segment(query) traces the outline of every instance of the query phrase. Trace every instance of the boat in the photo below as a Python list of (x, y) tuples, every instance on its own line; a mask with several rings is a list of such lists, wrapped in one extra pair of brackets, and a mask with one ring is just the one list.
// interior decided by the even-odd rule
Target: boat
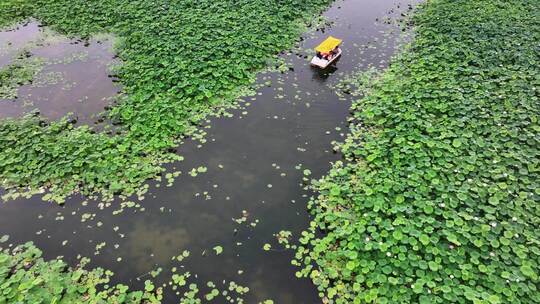
[(340, 57), (342, 53), (340, 46), (343, 40), (330, 36), (315, 48), (316, 54), (311, 61), (311, 65), (323, 69), (327, 67)]

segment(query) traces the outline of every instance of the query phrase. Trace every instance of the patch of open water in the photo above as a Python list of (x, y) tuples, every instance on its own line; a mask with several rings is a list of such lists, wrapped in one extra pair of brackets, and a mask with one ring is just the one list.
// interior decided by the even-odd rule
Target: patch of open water
[[(169, 166), (169, 172), (183, 171), (171, 187), (151, 183), (146, 199), (115, 215), (119, 202), (113, 202), (111, 207), (100, 209), (98, 203), (74, 196), (61, 207), (42, 202), (39, 197), (6, 203), (0, 206), (1, 234), (10, 234), (10, 242), (16, 244), (32, 240), (44, 251), (45, 257), (63, 256), (67, 262), (75, 263), (78, 254), (92, 258), (92, 266), (100, 266), (114, 271), (116, 281), (141, 289), (151, 270), (161, 267), (165, 270), (155, 280), (166, 285), (170, 278), (170, 268), (177, 267), (179, 273), (190, 271), (193, 275), (190, 280), (198, 283), (202, 296), (207, 292), (206, 281), (214, 281), (220, 290), (226, 289), (230, 280), (250, 288), (249, 293), (242, 297), (245, 303), (257, 303), (266, 299), (273, 299), (275, 303), (320, 303), (316, 289), (308, 280), (295, 278), (296, 268), (289, 263), (295, 252), (281, 248), (273, 235), (282, 230), (291, 231), (294, 240), (309, 223), (306, 205), (310, 194), (302, 189), (303, 168), (310, 169), (314, 178), (322, 176), (341, 155), (332, 153), (331, 141), (342, 139), (347, 130), (346, 120), (351, 101), (341, 100), (328, 86), (350, 73), (373, 66), (384, 67), (396, 49), (399, 32), (395, 26), (375, 21), (389, 15), (397, 16), (416, 0), (339, 0), (323, 14), (333, 23), (330, 27), (306, 35), (300, 47), (309, 51), (329, 34), (344, 39), (343, 55), (334, 68), (322, 72), (310, 67), (307, 58), (290, 53), (282, 55), (293, 69), (283, 74), (275, 72), (260, 75), (258, 82), (271, 84), (258, 90), (256, 96), (244, 98), (250, 105), (242, 109), (233, 111), (234, 117), (214, 119), (208, 125), (207, 144), (187, 140), (179, 149), (186, 161)], [(179, 296), (167, 289), (164, 303), (177, 303)], [(187, 172), (201, 165), (208, 170), (192, 178)], [(171, 259), (187, 249), (191, 255), (181, 262)], [(212, 248), (219, 245), (224, 252), (217, 256)], [(262, 250), (265, 243), (272, 244), (272, 250)], [(233, 219), (245, 218), (245, 222), (239, 223)], [(213, 302), (226, 303), (224, 297)], [(81, 78), (83, 84), (93, 78)]]
[(98, 119), (97, 115), (104, 111), (104, 107), (110, 104), (113, 97), (119, 92), (119, 88), (110, 76), (110, 68), (115, 62), (112, 48), (113, 38), (104, 36), (86, 41), (75, 40), (66, 38), (40, 27), (38, 22), (30, 21), (7, 31), (0, 32), (0, 68), (5, 67), (9, 64), (23, 52), (29, 54), (30, 58), (42, 61), (42, 68), (35, 76), (31, 83), (20, 86), (17, 91), (17, 98), (5, 99), (0, 98), (0, 119), (8, 117), (19, 117), (35, 110), (39, 111), (41, 115), (51, 120), (57, 120), (71, 113), (70, 117), (77, 119), (79, 124), (92, 124)]

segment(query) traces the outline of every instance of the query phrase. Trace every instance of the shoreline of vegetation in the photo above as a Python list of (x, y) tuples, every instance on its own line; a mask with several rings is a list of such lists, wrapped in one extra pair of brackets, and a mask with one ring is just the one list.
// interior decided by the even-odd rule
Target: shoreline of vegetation
[(97, 3), (84, 1), (52, 0), (9, 0), (0, 2), (0, 28), (35, 17), (45, 26), (68, 36), (86, 38), (99, 33), (110, 33), (118, 39), (117, 54), (122, 63), (115, 72), (123, 88), (117, 102), (107, 114), (109, 119), (120, 125), (115, 136), (99, 133), (87, 126), (75, 126), (68, 118), (58, 121), (48, 122), (40, 117), (29, 115), (22, 119), (6, 119), (0, 122), (0, 185), (7, 191), (4, 200), (46, 192), (43, 199), (62, 203), (67, 196), (79, 192), (86, 195), (101, 194), (107, 200), (114, 194), (131, 195), (144, 193), (147, 188), (141, 187), (146, 179), (158, 177), (163, 171), (163, 163), (183, 160), (174, 150), (186, 136), (200, 137), (196, 128), (210, 116), (218, 115), (236, 102), (253, 83), (256, 73), (268, 66), (269, 60), (281, 51), (292, 47), (313, 16), (321, 12), (331, 1), (327, 0), (300, 1), (296, 0), (274, 1), (251, 0), (239, 1), (149, 1), (108, 0)]
[(421, 5), (413, 18), (415, 37), (409, 47), (393, 60), (389, 68), (374, 78), (358, 76), (362, 98), (353, 103), (348, 139), (336, 146), (343, 154), (344, 160), (335, 163), (329, 173), (311, 186), (317, 195), (310, 200), (309, 208), (314, 217), (309, 229), (303, 232), (293, 263), (303, 268), (296, 275), (310, 278), (317, 287), (324, 303), (540, 303), (540, 230), (540, 133), (539, 117), (540, 60), (538, 51), (540, 2), (532, 0), (519, 1), (482, 0), (476, 1), (431, 0)]

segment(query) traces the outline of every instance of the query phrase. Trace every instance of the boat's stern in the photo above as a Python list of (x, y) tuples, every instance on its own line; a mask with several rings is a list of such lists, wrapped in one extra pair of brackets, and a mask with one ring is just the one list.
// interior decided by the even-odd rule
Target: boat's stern
[(314, 56), (311, 61), (310, 63), (312, 66), (316, 66), (322, 68), (326, 68), (324, 67), (328, 66), (328, 65), (330, 61), (320, 58), (319, 58), (316, 56)]

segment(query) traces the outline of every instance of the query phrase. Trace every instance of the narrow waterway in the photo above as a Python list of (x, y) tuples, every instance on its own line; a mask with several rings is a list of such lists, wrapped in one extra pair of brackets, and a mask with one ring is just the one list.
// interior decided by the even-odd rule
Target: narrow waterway
[[(183, 162), (170, 165), (169, 172), (182, 172), (170, 187), (165, 180), (159, 186), (152, 182), (143, 201), (134, 200), (135, 206), (128, 205), (119, 213), (119, 201), (109, 205), (75, 196), (61, 206), (44, 203), (38, 197), (13, 201), (0, 205), (0, 234), (10, 235), (9, 243), (17, 244), (32, 240), (49, 259), (60, 255), (74, 265), (78, 255), (91, 257), (91, 266), (99, 266), (115, 271), (115, 280), (139, 289), (151, 270), (161, 267), (164, 271), (153, 280), (166, 284), (170, 279), (172, 267), (176, 267), (178, 273), (189, 271), (192, 275), (188, 282), (197, 282), (203, 296), (208, 290), (206, 282), (213, 281), (220, 290), (227, 289), (231, 281), (250, 288), (247, 294), (240, 296), (246, 304), (271, 299), (276, 303), (320, 303), (316, 288), (309, 281), (295, 278), (296, 268), (290, 264), (294, 252), (279, 245), (274, 235), (281, 231), (291, 231), (291, 243), (309, 223), (306, 206), (309, 194), (302, 188), (303, 169), (310, 169), (312, 178), (321, 177), (340, 156), (332, 152), (331, 141), (340, 140), (347, 130), (346, 122), (350, 101), (340, 99), (330, 87), (348, 74), (366, 69), (370, 66), (384, 67), (395, 52), (401, 31), (391, 22), (386, 22), (386, 17), (399, 18), (417, 0), (344, 0), (335, 2), (324, 14), (330, 23), (323, 29), (306, 34), (300, 46), (302, 50), (284, 54), (284, 58), (291, 68), (286, 73), (272, 72), (259, 75), (258, 82), (264, 84), (254, 96), (245, 98), (241, 109), (232, 111), (232, 118), (213, 118), (207, 126), (206, 144), (188, 140), (177, 151), (186, 158)], [(311, 68), (306, 54), (329, 35), (344, 39), (343, 55), (334, 67), (323, 71)], [(166, 303), (177, 303), (179, 296), (166, 288)], [(181, 261), (173, 258), (188, 249), (190, 256)], [(189, 171), (202, 166), (207, 170), (191, 177)], [(112, 92), (115, 86), (111, 83), (101, 92)], [(218, 256), (213, 248), (217, 246), (224, 249)], [(101, 96), (88, 98), (85, 102), (106, 98)], [(225, 298), (218, 298), (214, 303), (226, 303)], [(271, 250), (262, 250), (266, 243), (271, 245)], [(58, 99), (72, 98), (64, 93)]]

